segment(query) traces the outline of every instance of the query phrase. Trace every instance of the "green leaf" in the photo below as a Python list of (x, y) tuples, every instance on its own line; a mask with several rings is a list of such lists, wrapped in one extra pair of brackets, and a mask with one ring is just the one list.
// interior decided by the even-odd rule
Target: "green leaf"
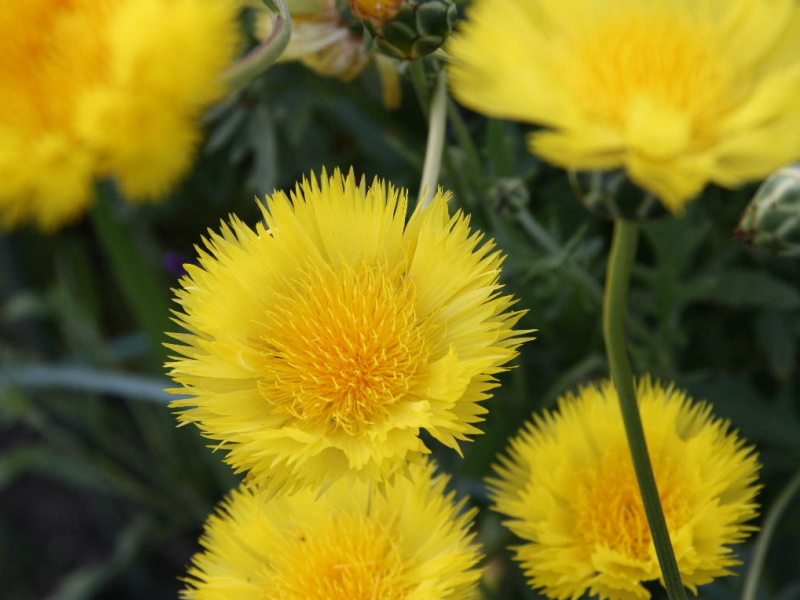
[(755, 322), (757, 338), (763, 351), (768, 358), (771, 369), (778, 380), (787, 380), (796, 368), (797, 354), (797, 337), (793, 329), (789, 314), (783, 312), (769, 311), (757, 315)]
[(79, 568), (63, 578), (55, 592), (47, 600), (88, 600), (94, 597), (108, 582), (125, 568), (134, 560), (152, 528), (152, 523), (147, 517), (140, 517), (132, 522), (120, 533), (115, 542), (111, 557), (105, 562), (95, 566)]
[(800, 292), (792, 286), (764, 271), (743, 268), (729, 270), (720, 274), (713, 278), (713, 282), (706, 290), (698, 289), (702, 293), (693, 299), (700, 301), (706, 301), (715, 304), (737, 308), (768, 308), (778, 310), (792, 310), (800, 307)]
[(0, 490), (14, 483), (17, 477), (29, 470), (35, 465), (43, 463), (53, 454), (53, 450), (45, 444), (39, 443), (32, 443), (19, 446), (6, 451), (0, 455)]
[(254, 156), (254, 162), (252, 174), (252, 183), (259, 196), (274, 192), (278, 165), (277, 146), (274, 121), (268, 106), (262, 103), (254, 108), (249, 126), (250, 139)]
[(218, 151), (231, 141), (241, 128), (245, 120), (246, 112), (236, 105), (229, 112), (216, 123), (204, 147), (204, 152), (208, 154), (212, 154)]
[(700, 245), (706, 238), (709, 232), (711, 223), (707, 222), (699, 222), (672, 217), (668, 217), (643, 225), (643, 233), (655, 252), (657, 265), (668, 267), (678, 274), (686, 270), (690, 265)]

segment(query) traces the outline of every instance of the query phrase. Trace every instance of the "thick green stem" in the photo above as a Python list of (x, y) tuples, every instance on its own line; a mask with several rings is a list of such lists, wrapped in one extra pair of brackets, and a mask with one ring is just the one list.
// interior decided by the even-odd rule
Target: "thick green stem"
[(622, 415), (634, 466), (662, 575), (668, 595), (671, 600), (686, 600), (686, 595), (671, 542), (650, 459), (636, 397), (634, 379), (627, 347), (625, 323), (628, 293), (639, 233), (639, 225), (628, 221), (616, 220), (613, 241), (608, 264), (603, 319), (605, 343), (613, 382), (618, 394)]
[(780, 518), (793, 498), (800, 490), (800, 471), (798, 471), (782, 491), (770, 508), (765, 517), (762, 530), (756, 542), (751, 559), (749, 568), (746, 575), (742, 595), (742, 600), (755, 600), (758, 583), (763, 567), (770, 542), (777, 528)]
[[(260, 44), (226, 71), (223, 76), (225, 82), (231, 90), (237, 90), (242, 88), (265, 71), (276, 62), (285, 49), (289, 42), (292, 30), (292, 22), (285, 0), (274, 0), (278, 10), (277, 14), (273, 13), (271, 35)], [(269, 8), (269, 3), (265, 3)]]
[(442, 68), (439, 73), (431, 104), (428, 126), (429, 130), (428, 135), (425, 158), (418, 199), (419, 210), (425, 208), (432, 200), (437, 190), (439, 180), (446, 130), (447, 114), (446, 110), (447, 98), (446, 71)]

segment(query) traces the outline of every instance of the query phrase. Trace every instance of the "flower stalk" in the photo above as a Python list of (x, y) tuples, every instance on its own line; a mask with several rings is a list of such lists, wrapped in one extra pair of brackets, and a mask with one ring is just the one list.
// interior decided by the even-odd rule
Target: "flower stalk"
[[(292, 20), (285, 0), (273, 0), (278, 12), (272, 14), (272, 30), (270, 35), (250, 52), (226, 71), (223, 77), (228, 87), (233, 91), (241, 89), (273, 65), (284, 51), (290, 40), (292, 29)], [(265, 4), (273, 11), (271, 4), (265, 0)]]
[(742, 600), (756, 600), (758, 584), (766, 558), (767, 550), (783, 514), (800, 489), (800, 471), (797, 471), (781, 492), (770, 508), (765, 517), (760, 535), (757, 538), (743, 586)]
[(437, 190), (441, 168), (442, 157), (446, 132), (447, 112), (447, 78), (445, 69), (441, 69), (438, 75), (430, 107), (428, 127), (428, 134), (425, 158), (418, 197), (418, 209), (424, 209), (432, 200)]
[(603, 327), (605, 343), (612, 379), (617, 392), (632, 459), (663, 579), (670, 600), (686, 600), (686, 595), (670, 538), (646, 442), (636, 397), (634, 378), (626, 341), (625, 318), (631, 276), (639, 235), (639, 224), (619, 219), (615, 221), (612, 246), (608, 266), (603, 314)]

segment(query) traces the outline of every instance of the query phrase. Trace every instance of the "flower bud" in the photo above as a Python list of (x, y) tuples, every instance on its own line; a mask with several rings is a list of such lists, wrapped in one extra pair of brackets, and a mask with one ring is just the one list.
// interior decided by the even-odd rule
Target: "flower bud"
[(400, 11), (403, 4), (403, 0), (349, 0), (349, 4), (353, 15), (359, 19), (369, 21), (377, 25), (382, 25), (395, 17)]
[(642, 222), (656, 219), (669, 214), (667, 210), (657, 197), (632, 183), (623, 169), (608, 171), (569, 172), (569, 178), (572, 188), (580, 200), (589, 211), (606, 218)]
[[(416, 60), (428, 55), (441, 47), (453, 29), (456, 19), (456, 8), (453, 0), (404, 0), (397, 14), (389, 20), (384, 22), (368, 19), (364, 21), (366, 28), (369, 32), (376, 47), (385, 54), (401, 60)], [(351, 0), (351, 4), (368, 2), (366, 0)], [(354, 7), (353, 13), (358, 15)]]
[(530, 194), (524, 182), (518, 178), (500, 178), (488, 191), (487, 196), (492, 207), (497, 213), (512, 215), (528, 206), (530, 199)]
[(771, 174), (759, 188), (745, 211), (735, 232), (736, 237), (750, 244), (773, 252), (781, 256), (800, 257), (800, 163), (796, 163)]

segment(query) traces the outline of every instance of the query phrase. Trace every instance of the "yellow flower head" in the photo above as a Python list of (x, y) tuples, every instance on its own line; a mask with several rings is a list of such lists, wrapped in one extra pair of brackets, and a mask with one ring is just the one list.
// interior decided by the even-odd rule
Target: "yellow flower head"
[(190, 266), (177, 297), (183, 309), (177, 321), (190, 332), (174, 336), (183, 343), (172, 348), (184, 356), (170, 364), (172, 377), (194, 398), (174, 402), (183, 422), (193, 422), (228, 452), (227, 461), (239, 471), (249, 470), (270, 489), (314, 487), (318, 490), (349, 473), (362, 480), (385, 481), (428, 450), (419, 438), (421, 429), (451, 448), (479, 431), (473, 425), (485, 411), (479, 403), (496, 384), (493, 378), (514, 355), (521, 340), (512, 329), (521, 313), (509, 311), (512, 297), (501, 295), (498, 280), (502, 258), (491, 242), (481, 244), (482, 235), (470, 231), (466, 216), (448, 216), (447, 197), (440, 192), (429, 207), (413, 214), (406, 225), (407, 195), (376, 179), (370, 188), (336, 172), (302, 182), (290, 197), (276, 192), (262, 209), (266, 223), (252, 230), (235, 218), (205, 242), (209, 252), (201, 252), (200, 266)]
[[(496, 499), (496, 510), (511, 518), (507, 525), (525, 542), (515, 550), (533, 587), (541, 588), (547, 596), (560, 600), (580, 598), (585, 592), (613, 600), (649, 599), (650, 594), (641, 583), (659, 579), (661, 575), (627, 444), (616, 392), (609, 380), (600, 384), (582, 388), (577, 396), (568, 394), (559, 401), (559, 412), (535, 417), (510, 444), (510, 452), (495, 466), (497, 477), (489, 482)], [(693, 589), (729, 572), (729, 567), (738, 564), (729, 546), (745, 539), (754, 528), (743, 524), (755, 516), (758, 464), (752, 448), (730, 431), (728, 422), (712, 417), (710, 405), (692, 402), (683, 392), (644, 379), (638, 383), (637, 395), (661, 499), (683, 582)]]
[(731, 187), (764, 176), (800, 156), (800, 5), (792, 0), (477, 0), (468, 13), (469, 19), (447, 47), (454, 59), (451, 71), (453, 92), (463, 104), (489, 115), (538, 123), (548, 128), (530, 136), (530, 149), (553, 163), (572, 169), (605, 170), (624, 166), (636, 183), (656, 194), (670, 210), (677, 212), (709, 182)]
[(116, 177), (124, 192), (134, 199), (147, 199), (163, 194), (189, 166), (199, 133), (197, 120), (202, 110), (224, 93), (220, 75), (233, 58), (238, 46), (238, 8), (232, 0), (27, 0), (11, 3), (0, 12), (0, 87), (4, 109), (0, 113), (0, 225), (8, 226), (29, 220), (48, 230), (60, 226), (84, 212), (92, 199), (94, 178)]
[(445, 491), (446, 478), (434, 477), (432, 466), (413, 468), (410, 478), (399, 478), (382, 494), (367, 483), (338, 482), (320, 498), (310, 491), (270, 499), (247, 485), (232, 493), (216, 515), (210, 517), (201, 542), (205, 550), (195, 556), (182, 597), (189, 600), (261, 600), (265, 598), (287, 600), (467, 600), (475, 597), (475, 587), (481, 575), (475, 566), (480, 557), (468, 530), (475, 511), (462, 512), (463, 502), (456, 503)]

